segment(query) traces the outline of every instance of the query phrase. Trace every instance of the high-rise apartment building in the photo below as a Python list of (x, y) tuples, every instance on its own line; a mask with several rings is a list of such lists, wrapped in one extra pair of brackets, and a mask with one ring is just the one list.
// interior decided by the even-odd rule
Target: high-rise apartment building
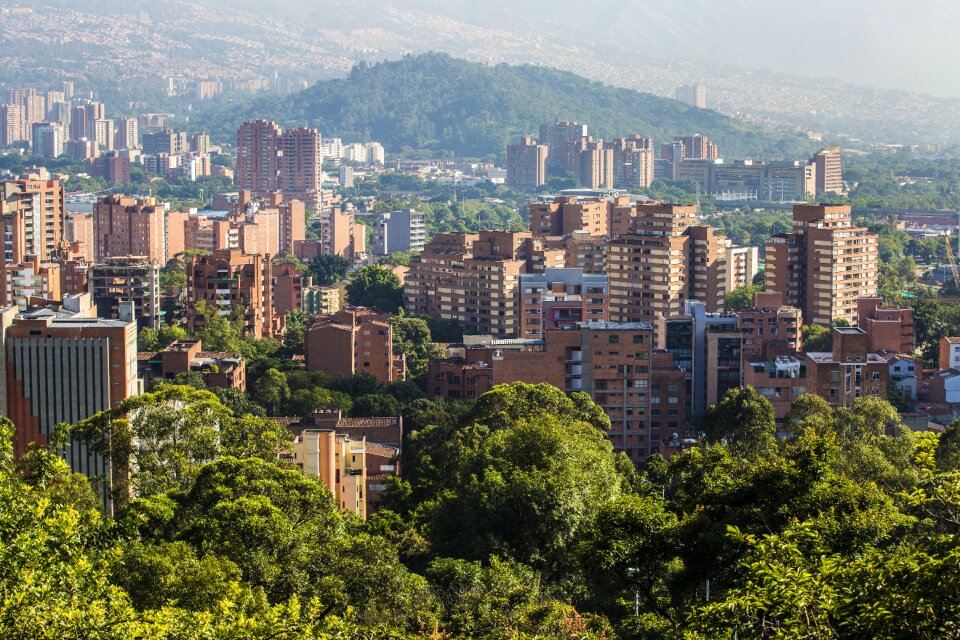
[(385, 154), (383, 146), (377, 142), (369, 142), (364, 145), (366, 152), (368, 162), (370, 163), (383, 165), (385, 161)]
[(567, 164), (564, 154), (568, 141), (577, 140), (588, 136), (586, 125), (571, 121), (557, 121), (550, 124), (541, 125), (539, 133), (539, 142), (548, 147), (547, 169), (550, 174), (557, 174), (567, 170), (573, 170)]
[(411, 252), (418, 253), (423, 250), (426, 240), (425, 215), (413, 209), (404, 209), (395, 211), (385, 212), (381, 215), (374, 229), (374, 254), (382, 256), (397, 252)]
[(740, 287), (753, 285), (753, 278), (759, 273), (759, 251), (757, 247), (745, 247), (735, 246), (727, 239), (726, 256), (726, 283), (725, 288), (728, 292)]
[(707, 311), (722, 311), (726, 286), (726, 238), (707, 226), (697, 224), (697, 207), (685, 205), (632, 203), (618, 212), (612, 241), (608, 244), (607, 269), (610, 280), (610, 317), (613, 322), (655, 321), (659, 315), (667, 317), (685, 314), (686, 300), (699, 300), (705, 304)]
[(319, 317), (305, 333), (306, 368), (310, 371), (322, 371), (334, 377), (350, 376), (360, 372), (371, 374), (384, 384), (405, 378), (405, 368), (402, 363), (402, 356), (395, 356), (393, 349), (393, 330), (388, 314), (372, 309), (358, 307), (349, 307), (332, 315)]
[(868, 348), (869, 352), (886, 351), (894, 353), (912, 354), (916, 347), (913, 316), (913, 311), (910, 307), (900, 308), (885, 306), (881, 297), (863, 297), (857, 300), (857, 326), (864, 329), (868, 336)]
[(531, 193), (546, 182), (547, 176), (547, 168), (548, 146), (538, 143), (529, 137), (523, 137), (518, 144), (507, 145), (507, 174), (506, 181), (507, 185), (524, 192)]
[(282, 134), (280, 127), (276, 123), (266, 120), (244, 122), (238, 129), (237, 136), (235, 181), (240, 189), (249, 190), (255, 194), (271, 193), (279, 191), (281, 186), (280, 177), (281, 162), (280, 157), (280, 138)]
[(852, 226), (850, 205), (795, 205), (793, 209), (794, 231), (775, 236), (768, 241), (765, 252), (765, 280), (767, 289), (784, 293), (785, 303), (801, 309), (806, 322), (828, 325), (841, 318), (853, 323), (857, 320), (857, 298), (876, 296), (878, 276), (878, 239), (865, 228)]
[(94, 206), (94, 253), (97, 263), (111, 257), (142, 256), (150, 262), (163, 265), (167, 262), (165, 231), (165, 206), (152, 198), (138, 199), (117, 194), (103, 197)]
[(321, 135), (316, 129), (303, 127), (284, 131), (279, 137), (279, 190), (283, 192), (285, 197), (298, 199), (308, 204), (313, 209), (317, 209), (320, 202), (322, 183), (322, 168)]
[(674, 138), (672, 142), (661, 145), (661, 157), (675, 163), (685, 160), (692, 159), (715, 160), (719, 158), (719, 150), (717, 145), (701, 134), (698, 133), (690, 136), (679, 136)]
[(622, 188), (648, 188), (654, 179), (655, 152), (652, 138), (644, 137), (635, 134), (624, 138), (613, 140), (614, 162), (614, 186)]
[(303, 310), (303, 303), (304, 279), (298, 265), (285, 262), (271, 264), (271, 271), (274, 311), (279, 316), (285, 316), (290, 312)]
[(22, 106), (18, 104), (4, 104), (0, 106), (0, 146), (10, 146), (17, 142), (27, 139), (27, 125)]
[(94, 122), (95, 138), (99, 149), (103, 151), (111, 151), (114, 149), (115, 137), (115, 132), (114, 121), (111, 119), (99, 119)]
[(144, 155), (163, 155), (172, 156), (188, 152), (189, 146), (186, 132), (175, 132), (168, 128), (166, 128), (156, 132), (144, 133), (142, 137), (142, 146)]
[(559, 196), (550, 201), (542, 201), (532, 202), (529, 206), (530, 229), (535, 236), (569, 236), (575, 233), (598, 237), (610, 235), (611, 202), (603, 198), (571, 196)]
[(64, 217), (64, 191), (58, 180), (18, 180), (0, 182), (0, 229), (2, 233), (4, 256), (6, 262), (18, 263), (26, 261), (27, 256), (38, 256), (42, 262), (52, 258), (58, 245), (63, 239)]
[(70, 125), (70, 140), (75, 141), (79, 141), (83, 139), (92, 140), (96, 140), (96, 121), (105, 119), (105, 109), (103, 104), (95, 101), (87, 100), (76, 104), (71, 108)]
[(701, 83), (696, 83), (691, 85), (678, 86), (675, 91), (675, 99), (691, 106), (702, 109), (706, 107), (706, 97), (707, 89), (705, 85)]
[[(366, 251), (366, 227), (356, 219), (356, 209), (346, 209), (336, 206), (327, 211), (322, 212), (319, 217), (320, 235), (319, 243), (308, 242), (297, 255), (303, 260), (308, 260), (319, 253), (330, 253), (352, 259)], [(312, 250), (307, 249), (307, 244), (312, 245)]]
[(841, 154), (840, 146), (831, 146), (815, 154), (810, 161), (815, 166), (815, 186), (817, 192), (837, 194), (844, 194)]
[(32, 124), (32, 140), (31, 144), (34, 155), (51, 158), (56, 158), (64, 153), (65, 133), (63, 124), (59, 122), (42, 122)]
[(116, 140), (115, 147), (118, 149), (132, 149), (139, 148), (139, 122), (137, 117), (123, 117), (118, 120), (115, 134)]
[(515, 337), (520, 329), (518, 314), (518, 291), (520, 274), (528, 271), (532, 236), (529, 232), (484, 231), (477, 234), (438, 233), (413, 262), (404, 282), (405, 307), (412, 313), (459, 321), (470, 332), (493, 335), (499, 337)]
[(95, 242), (94, 221), (92, 213), (69, 212), (64, 216), (64, 238), (69, 247), (72, 255), (82, 258), (88, 263), (94, 263), (94, 250)]
[(583, 147), (579, 152), (579, 165), (578, 177), (581, 184), (584, 188), (596, 189), (601, 188), (613, 188), (615, 171), (614, 162), (614, 149), (604, 143), (602, 139), (594, 140), (590, 139), (584, 142)]
[(207, 319), (197, 310), (197, 302), (206, 303), (211, 311), (221, 315), (242, 314), (246, 331), (255, 338), (267, 337), (280, 332), (274, 321), (271, 267), (269, 258), (261, 255), (247, 255), (238, 250), (215, 250), (210, 255), (194, 256), (187, 265), (187, 277), (188, 325), (193, 331), (204, 327)]

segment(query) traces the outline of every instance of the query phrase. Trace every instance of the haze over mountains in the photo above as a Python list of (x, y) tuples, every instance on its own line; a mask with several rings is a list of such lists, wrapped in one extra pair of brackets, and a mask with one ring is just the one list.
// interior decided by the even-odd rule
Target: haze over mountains
[(292, 73), (309, 80), (344, 76), (358, 59), (377, 61), (436, 49), (474, 61), (542, 64), (568, 70), (593, 79), (671, 97), (678, 84), (704, 80), (709, 86), (708, 106), (748, 121), (792, 129), (822, 131), (835, 141), (840, 133), (870, 142), (951, 144), (960, 141), (960, 99), (960, 69), (954, 65), (960, 46), (953, 33), (960, 17), (960, 7), (944, 0), (923, 0), (907, 4), (890, 0), (834, 2), (815, 0), (801, 5), (750, 0), (662, 2), (598, 0), (587, 5), (579, 0), (490, 0), (481, 4), (464, 0), (430, 0), (327, 2), (238, 0), (226, 12), (216, 0), (146, 2), (142, 0), (47, 0), (30, 4), (34, 16), (5, 16), (0, 27), (0, 47), (7, 77), (21, 77), (29, 68), (65, 69), (118, 82), (177, 74), (190, 78), (231, 77)]

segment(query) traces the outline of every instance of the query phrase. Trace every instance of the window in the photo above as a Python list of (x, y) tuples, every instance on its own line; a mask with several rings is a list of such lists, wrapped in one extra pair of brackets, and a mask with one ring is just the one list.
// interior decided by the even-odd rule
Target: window
[(872, 375), (872, 380), (879, 380), (880, 378), (880, 373), (878, 372), (873, 372)]
[(619, 335), (609, 335), (608, 337), (608, 341), (610, 344), (614, 344), (619, 343)]

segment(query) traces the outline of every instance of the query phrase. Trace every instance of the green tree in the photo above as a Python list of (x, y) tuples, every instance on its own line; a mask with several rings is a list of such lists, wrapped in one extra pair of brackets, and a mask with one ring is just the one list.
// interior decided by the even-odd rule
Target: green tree
[(728, 311), (739, 311), (753, 308), (755, 294), (763, 288), (752, 284), (733, 289), (725, 294), (725, 309)]
[(428, 362), (430, 358), (438, 358), (443, 356), (443, 350), (433, 342), (429, 326), (425, 319), (405, 316), (395, 316), (390, 319), (393, 329), (394, 352), (405, 354), (408, 372), (411, 378), (420, 379), (425, 375)]
[(403, 292), (399, 278), (389, 270), (379, 265), (368, 265), (355, 272), (352, 279), (346, 287), (348, 299), (352, 305), (379, 309), (388, 313), (393, 313), (403, 307)]
[(454, 448), (454, 477), (446, 482), (451, 489), (425, 508), (430, 535), (439, 552), (478, 560), (495, 554), (526, 564), (547, 575), (556, 574), (571, 562), (568, 551), (584, 527), (591, 523), (599, 508), (620, 495), (622, 479), (617, 471), (611, 445), (602, 432), (592, 425), (569, 417), (542, 414), (534, 420), (521, 419), (492, 433), (480, 426), (467, 440), (474, 440), (474, 446)]
[(808, 352), (832, 352), (832, 333), (830, 329), (821, 325), (816, 324), (802, 327), (804, 350)]
[(255, 401), (262, 406), (268, 409), (271, 415), (276, 415), (281, 406), (289, 396), (289, 390), (285, 375), (276, 369), (271, 368), (266, 371), (265, 374), (258, 379), (253, 391), (252, 395)]
[(345, 279), (352, 265), (350, 261), (340, 255), (323, 253), (317, 255), (307, 263), (307, 272), (313, 279), (314, 284), (322, 286), (331, 286)]
[(351, 416), (356, 417), (389, 416), (397, 416), (401, 415), (402, 407), (399, 401), (392, 396), (381, 394), (369, 394), (358, 397), (354, 401), (351, 410)]
[(736, 388), (728, 391), (720, 402), (710, 407), (703, 416), (702, 427), (710, 440), (726, 442), (732, 450), (743, 455), (752, 455), (769, 451), (773, 447), (776, 430), (775, 413), (771, 404), (751, 387), (740, 389)]
[(298, 310), (289, 312), (286, 317), (286, 331), (284, 337), (284, 345), (291, 353), (304, 355), (304, 337), (306, 329), (308, 325), (309, 319), (304, 312)]

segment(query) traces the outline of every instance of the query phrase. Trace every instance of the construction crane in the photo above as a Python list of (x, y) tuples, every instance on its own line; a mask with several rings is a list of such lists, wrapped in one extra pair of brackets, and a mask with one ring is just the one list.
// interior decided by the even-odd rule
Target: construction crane
[(951, 270), (955, 285), (960, 289), (960, 270), (958, 270), (956, 257), (951, 244), (951, 235), (944, 235), (947, 249), (948, 262)]

